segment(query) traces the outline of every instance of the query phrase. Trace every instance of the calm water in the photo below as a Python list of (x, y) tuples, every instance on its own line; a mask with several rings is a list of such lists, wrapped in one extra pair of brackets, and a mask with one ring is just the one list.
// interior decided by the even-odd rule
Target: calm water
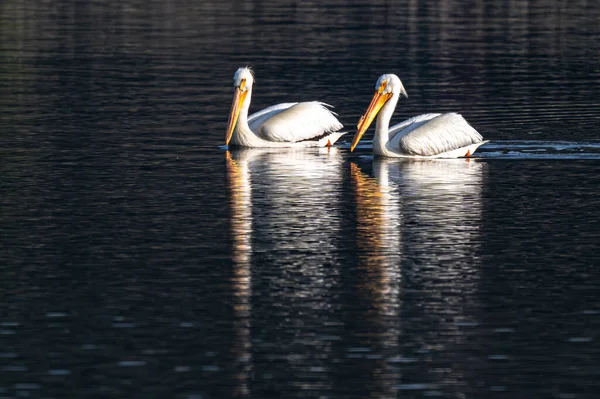
[[(527, 2), (431, 1), (401, 3), (370, 1), (368, 6), (343, 2), (124, 1), (94, 2), (4, 0), (0, 12), (0, 398), (26, 397), (323, 398), (593, 398), (600, 390), (600, 195), (600, 101), (600, 10), (596, 2), (536, 1)], [(257, 78), (251, 110), (286, 101), (321, 100), (333, 104), (350, 132), (368, 105), (378, 75), (388, 72), (399, 74), (410, 96), (399, 103), (395, 121), (424, 112), (460, 111), (490, 142), (471, 160), (416, 161), (373, 159), (368, 139), (353, 154), (348, 153), (349, 136), (332, 149), (298, 151), (222, 150), (235, 70), (242, 65), (253, 65)]]

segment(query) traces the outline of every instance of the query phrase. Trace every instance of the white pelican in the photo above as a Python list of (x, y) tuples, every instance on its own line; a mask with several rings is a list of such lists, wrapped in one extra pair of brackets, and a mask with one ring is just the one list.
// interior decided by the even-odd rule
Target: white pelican
[(248, 117), (248, 113), (254, 79), (252, 71), (246, 67), (237, 70), (234, 76), (234, 97), (229, 117), (225, 143), (246, 147), (323, 147), (333, 145), (345, 132), (338, 132), (343, 126), (332, 113), (326, 108), (327, 104), (319, 102), (283, 103), (266, 108)]
[(472, 155), (478, 147), (487, 142), (482, 137), (462, 116), (456, 113), (437, 114), (433, 113), (415, 116), (389, 128), (389, 122), (401, 95), (408, 96), (400, 80), (395, 74), (384, 74), (377, 80), (376, 91), (366, 112), (359, 121), (354, 139), (350, 149), (352, 152), (364, 133), (368, 128), (377, 114), (379, 113), (376, 124), (376, 129), (373, 141), (373, 154), (390, 157), (427, 158), (447, 158), (468, 157)]

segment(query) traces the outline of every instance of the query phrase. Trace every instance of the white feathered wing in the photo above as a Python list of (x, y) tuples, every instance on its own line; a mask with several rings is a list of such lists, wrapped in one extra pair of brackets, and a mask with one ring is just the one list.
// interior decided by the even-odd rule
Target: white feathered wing
[(319, 140), (328, 135), (341, 129), (343, 126), (329, 109), (326, 108), (327, 104), (315, 101), (313, 102), (291, 103), (284, 103), (275, 105), (264, 109), (250, 116), (248, 120), (249, 127), (256, 135), (265, 140), (273, 142), (296, 142), (308, 140)]
[(416, 116), (392, 127), (389, 132), (390, 138), (389, 145), (394, 149), (407, 155), (420, 156), (434, 156), (454, 150), (483, 142), (483, 137), (458, 113), (435, 114), (431, 113)]

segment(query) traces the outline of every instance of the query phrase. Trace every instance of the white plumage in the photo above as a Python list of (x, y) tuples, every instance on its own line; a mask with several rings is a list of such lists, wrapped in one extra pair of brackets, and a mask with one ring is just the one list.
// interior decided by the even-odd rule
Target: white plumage
[(248, 147), (321, 147), (333, 145), (345, 132), (338, 132), (343, 126), (329, 109), (327, 104), (319, 102), (284, 103), (275, 105), (248, 116), (248, 112), (254, 80), (252, 72), (249, 68), (239, 68), (234, 75), (234, 97), (226, 135), (226, 144)]
[(362, 136), (377, 114), (376, 130), (373, 142), (373, 151), (377, 155), (393, 157), (428, 158), (446, 158), (467, 157), (472, 155), (478, 147), (487, 142), (482, 137), (460, 114), (455, 113), (437, 114), (433, 113), (415, 116), (389, 128), (388, 127), (400, 95), (408, 96), (400, 80), (395, 74), (385, 74), (378, 79), (374, 96), (365, 114), (359, 122), (357, 131), (351, 147), (352, 152)]

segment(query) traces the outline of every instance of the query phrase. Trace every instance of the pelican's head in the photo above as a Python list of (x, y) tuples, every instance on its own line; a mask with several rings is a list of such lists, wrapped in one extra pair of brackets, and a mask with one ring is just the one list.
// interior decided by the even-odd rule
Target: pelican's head
[(391, 98), (396, 98), (400, 95), (408, 97), (405, 89), (399, 78), (394, 74), (385, 74), (380, 76), (376, 84), (375, 89), (376, 90), (371, 102), (366, 112), (359, 121), (357, 127), (357, 131), (354, 137), (350, 150), (352, 152), (360, 140), (361, 138), (381, 109)]
[(252, 86), (254, 82), (254, 73), (250, 67), (240, 67), (234, 75), (234, 88), (241, 88), (246, 90)]
[(254, 76), (252, 70), (248, 67), (241, 67), (236, 72), (233, 79), (234, 83), (234, 96), (229, 118), (226, 134), (225, 144), (228, 145), (234, 131), (240, 111), (248, 93), (252, 88), (254, 81)]

